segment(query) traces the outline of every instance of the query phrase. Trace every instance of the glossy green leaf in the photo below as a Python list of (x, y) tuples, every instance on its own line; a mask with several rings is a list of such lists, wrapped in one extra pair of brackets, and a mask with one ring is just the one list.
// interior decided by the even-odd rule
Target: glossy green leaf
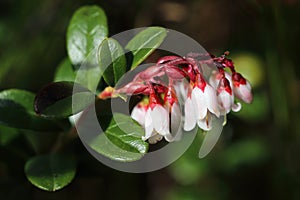
[(142, 153), (142, 154), (146, 153), (148, 148), (147, 145), (148, 143), (144, 142), (141, 138), (144, 134), (144, 129), (138, 124), (129, 116), (119, 113), (113, 113), (113, 118), (109, 126), (106, 130), (105, 132), (107, 136), (114, 144), (123, 149), (132, 152), (138, 153)]
[(39, 116), (34, 112), (34, 106), (33, 108), (34, 100), (34, 94), (30, 92), (22, 90), (15, 89), (11, 89), (0, 92), (0, 124), (15, 128), (26, 129), (37, 131), (53, 131), (64, 130), (68, 128), (70, 124), (66, 121), (57, 120), (51, 119), (46, 119)]
[(133, 69), (136, 67), (146, 59), (155, 49), (159, 47), (164, 40), (164, 39), (167, 35), (167, 30), (161, 27), (150, 27), (146, 29), (137, 34), (134, 38), (130, 40), (126, 47), (126, 49), (130, 50), (132, 52), (133, 56), (132, 64), (131, 65), (131, 69)]
[(71, 156), (63, 155), (46, 155), (42, 156), (37, 156), (27, 161), (25, 167), (25, 172), (28, 179), (32, 184), (41, 189), (48, 191), (55, 191), (61, 189), (70, 183), (74, 177), (76, 172), (76, 164), (74, 160)]
[(98, 60), (100, 68), (103, 73), (103, 77), (106, 83), (111, 86), (114, 86), (123, 75), (125, 74), (126, 70), (126, 59), (122, 46), (115, 40), (111, 38), (105, 38), (99, 47), (98, 54)]
[(76, 72), (69, 59), (67, 58), (65, 58), (59, 65), (56, 70), (54, 78), (54, 82), (64, 81), (68, 81), (75, 82), (76, 74)]
[[(129, 162), (141, 159), (148, 150), (148, 143), (143, 141), (141, 138), (144, 134), (143, 128), (130, 117), (131, 116), (115, 112), (112, 116), (112, 112), (110, 108), (111, 104), (111, 100), (101, 100), (96, 102), (96, 112), (100, 126), (104, 132), (99, 132), (98, 136), (94, 136), (87, 142), (90, 146), (93, 149), (99, 153), (113, 160), (125, 162)], [(85, 121), (81, 119), (80, 123), (83, 127), (85, 123), (89, 124), (89, 121)], [(86, 110), (87, 113), (83, 114), (84, 116), (88, 116), (88, 110)]]
[[(96, 65), (97, 61), (95, 52), (95, 48), (97, 48), (105, 37), (107, 37), (108, 33), (107, 22), (106, 16), (104, 12), (100, 7), (96, 6), (85, 6), (78, 9), (73, 15), (68, 27), (67, 32), (67, 49), (69, 57), (73, 65), (79, 65), (86, 61), (93, 65)], [(92, 55), (88, 55), (91, 53)]]
[(72, 115), (77, 113), (83, 110), (92, 103), (95, 99), (95, 95), (87, 89), (78, 84), (71, 82), (61, 81), (63, 82), (58, 82), (52, 83), (47, 85), (38, 92), (35, 98), (34, 104), (36, 113), (49, 117), (54, 117), (65, 118)]

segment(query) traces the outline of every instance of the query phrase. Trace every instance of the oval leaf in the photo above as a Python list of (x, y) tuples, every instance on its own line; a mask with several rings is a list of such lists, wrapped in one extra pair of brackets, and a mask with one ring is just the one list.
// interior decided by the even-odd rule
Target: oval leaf
[(131, 69), (133, 69), (139, 65), (141, 63), (157, 48), (158, 48), (163, 41), (166, 36), (167, 36), (167, 30), (161, 27), (150, 27), (146, 29), (137, 34), (134, 38), (130, 40), (126, 47), (126, 49), (130, 50), (132, 52), (133, 56), (132, 64), (131, 65)]
[[(80, 127), (77, 127), (82, 138), (84, 138), (84, 142), (88, 144), (92, 149), (101, 154), (113, 160), (125, 162), (129, 162), (141, 159), (148, 150), (148, 143), (141, 139), (144, 134), (144, 129), (129, 116), (121, 113), (116, 113), (112, 114), (111, 105), (111, 100), (97, 100), (95, 106), (95, 110), (91, 108), (86, 109), (79, 120)], [(98, 120), (95, 124), (91, 124), (96, 111), (96, 113)], [(100, 126), (102, 130), (99, 129), (99, 124)]]
[(25, 167), (25, 172), (28, 179), (32, 184), (41, 189), (49, 191), (55, 191), (61, 189), (67, 185), (71, 182), (75, 175), (76, 169), (76, 164), (73, 158), (69, 156), (63, 155), (46, 155), (42, 156), (37, 156), (32, 158), (26, 162)]
[(84, 6), (77, 10), (72, 17), (67, 30), (67, 48), (68, 54), (72, 64), (77, 65), (81, 64), (89, 57), (88, 63), (93, 64), (97, 64), (96, 56), (89, 56), (89, 54), (94, 52), (95, 48), (97, 48), (102, 41), (108, 34), (107, 21), (106, 16), (103, 10), (97, 6)]
[(124, 162), (130, 162), (138, 160), (142, 158), (144, 154), (148, 152), (148, 143), (142, 140), (141, 138), (144, 133), (144, 129), (128, 116), (119, 113), (115, 113), (114, 116), (119, 118), (117, 123), (115, 119), (112, 119), (108, 127), (104, 133), (100, 133), (95, 139), (90, 142), (90, 147), (99, 153), (113, 160)]
[(148, 148), (148, 143), (143, 141), (142, 139), (141, 139), (144, 134), (144, 129), (138, 124), (129, 116), (119, 113), (113, 113), (113, 118), (109, 126), (106, 130), (105, 132), (107, 136), (112, 142), (113, 143), (119, 147), (127, 151), (132, 152), (145, 154), (147, 152)]
[(76, 77), (76, 73), (69, 59), (67, 58), (65, 58), (59, 65), (56, 70), (54, 78), (54, 82), (65, 81), (70, 81), (74, 82)]
[(67, 121), (59, 121), (51, 119), (46, 119), (39, 116), (34, 112), (34, 106), (33, 108), (34, 100), (34, 94), (30, 92), (22, 90), (14, 89), (6, 90), (0, 93), (0, 123), (7, 126), (16, 128), (33, 130), (38, 131), (55, 131), (68, 129), (70, 125)]
[(35, 112), (44, 116), (50, 117), (54, 117), (65, 118), (77, 113), (83, 110), (92, 103), (95, 99), (95, 95), (87, 89), (78, 84), (71, 82), (61, 81), (63, 82), (58, 82), (52, 83), (47, 85), (38, 92), (35, 98), (34, 102)]
[(103, 73), (103, 77), (106, 83), (111, 86), (114, 86), (123, 75), (125, 74), (126, 70), (126, 59), (122, 46), (115, 40), (111, 38), (105, 38), (99, 47), (98, 54), (98, 60), (100, 68)]

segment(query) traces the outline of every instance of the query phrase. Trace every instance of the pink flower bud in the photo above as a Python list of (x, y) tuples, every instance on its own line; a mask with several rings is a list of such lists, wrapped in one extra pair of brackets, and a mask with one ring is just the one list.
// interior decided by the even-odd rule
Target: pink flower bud
[(238, 73), (233, 73), (232, 75), (233, 87), (234, 95), (238, 98), (247, 103), (251, 103), (253, 99), (253, 95), (252, 95), (250, 83), (240, 74)]

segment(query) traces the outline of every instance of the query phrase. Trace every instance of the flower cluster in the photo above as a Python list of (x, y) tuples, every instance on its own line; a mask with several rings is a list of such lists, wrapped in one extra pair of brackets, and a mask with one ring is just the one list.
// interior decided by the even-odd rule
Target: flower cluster
[(154, 65), (136, 74), (132, 81), (114, 91), (114, 93), (130, 95), (134, 95), (141, 94), (145, 96), (144, 100), (137, 104), (133, 109), (130, 116), (145, 128), (145, 135), (142, 140), (148, 140), (149, 143), (155, 143), (164, 137), (169, 142), (180, 139), (179, 129), (183, 128), (186, 132), (194, 129), (196, 125), (200, 128), (206, 131), (210, 131), (213, 116), (217, 117), (224, 116), (231, 111), (238, 112), (241, 108), (241, 103), (235, 103), (235, 97), (247, 103), (251, 103), (252, 99), (251, 87), (249, 83), (240, 73), (236, 72), (233, 62), (227, 58), (228, 52), (225, 52), (222, 56), (216, 57), (210, 54), (197, 54), (193, 53), (189, 54), (185, 57), (173, 56), (167, 56), (162, 58)]

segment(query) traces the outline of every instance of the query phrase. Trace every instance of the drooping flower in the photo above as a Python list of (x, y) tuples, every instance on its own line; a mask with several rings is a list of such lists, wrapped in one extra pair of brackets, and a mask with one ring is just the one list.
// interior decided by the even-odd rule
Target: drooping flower
[(229, 80), (227, 78), (223, 77), (220, 81), (217, 90), (217, 96), (218, 102), (222, 111), (223, 111), (223, 115), (227, 114), (228, 113), (232, 110), (235, 112), (238, 112), (241, 108), (241, 104), (239, 103), (235, 104), (234, 101), (234, 97), (230, 84)]
[(145, 136), (142, 137), (143, 141), (148, 139), (149, 143), (153, 144), (161, 140), (165, 135), (167, 138), (170, 133), (169, 130), (169, 120), (168, 111), (160, 104), (154, 104), (156, 105), (149, 106), (146, 113), (145, 118), (145, 126), (144, 124), (145, 130)]
[(232, 88), (233, 86), (231, 78), (231, 76), (228, 72), (224, 71), (225, 72), (221, 73), (219, 71), (213, 70), (211, 74), (209, 80), (210, 85), (214, 88), (217, 89), (218, 86), (221, 79), (225, 76), (225, 78), (229, 81), (230, 85), (228, 85)]
[(173, 86), (173, 81), (171, 81), (166, 93), (164, 97), (164, 105), (168, 112), (170, 125), (170, 134), (165, 135), (165, 139), (169, 142), (173, 141), (177, 141), (181, 139), (181, 135), (182, 131), (181, 132), (182, 126), (182, 116), (178, 100), (177, 96), (175, 92), (175, 88)]
[(240, 99), (246, 103), (251, 103), (253, 99), (253, 98), (251, 90), (251, 86), (249, 82), (239, 73), (233, 72), (235, 73), (232, 73), (233, 88), (234, 94), (236, 97)]
[(149, 103), (150, 104), (146, 105), (142, 103), (137, 104), (132, 111), (131, 116), (134, 119), (145, 128), (145, 136), (141, 136), (143, 140), (148, 140), (149, 143), (153, 144), (159, 141), (164, 137), (165, 137), (167, 141), (171, 136), (169, 129), (169, 114), (166, 108), (163, 107), (156, 95), (153, 91), (151, 92), (150, 93), (149, 99)]
[(197, 74), (195, 83), (190, 95), (186, 100), (185, 105), (185, 117), (184, 130), (189, 131), (195, 127), (196, 123), (202, 129), (207, 131), (211, 129), (211, 113), (219, 117), (220, 113), (218, 106), (216, 94), (215, 89), (206, 82), (200, 73)]
[(210, 77), (209, 81), (212, 86), (216, 89), (217, 93), (217, 98), (220, 109), (222, 115), (228, 114), (232, 109), (234, 112), (238, 112), (241, 108), (241, 104), (239, 103), (235, 104), (234, 101), (234, 95), (232, 89), (232, 84), (231, 77), (228, 73), (223, 71), (222, 73), (215, 71), (214, 71)]

